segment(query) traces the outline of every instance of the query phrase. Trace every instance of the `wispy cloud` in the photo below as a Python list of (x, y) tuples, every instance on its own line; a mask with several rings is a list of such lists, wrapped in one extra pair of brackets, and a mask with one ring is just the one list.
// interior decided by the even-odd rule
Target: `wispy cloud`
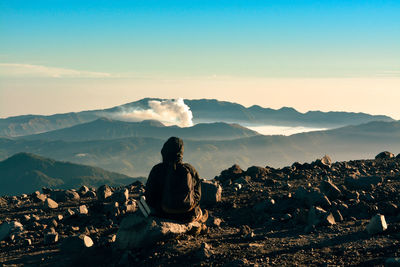
[(109, 73), (99, 72), (85, 71), (72, 69), (53, 67), (46, 66), (40, 65), (27, 64), (13, 63), (0, 63), (0, 76), (17, 77), (42, 77), (65, 78), (102, 78), (113, 77), (113, 75)]

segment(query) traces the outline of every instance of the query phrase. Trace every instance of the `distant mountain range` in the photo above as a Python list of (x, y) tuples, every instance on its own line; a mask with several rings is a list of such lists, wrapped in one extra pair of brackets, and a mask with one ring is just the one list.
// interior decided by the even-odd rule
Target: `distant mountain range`
[[(256, 106), (252, 106), (248, 108), (236, 103), (215, 100), (201, 99), (199, 100), (184, 100), (191, 110), (194, 117), (193, 119), (194, 123), (215, 122), (238, 123), (246, 125), (266, 125), (289, 126), (303, 126), (329, 128), (338, 127), (375, 121), (393, 121), (391, 117), (380, 115), (371, 115), (363, 113), (339, 112), (328, 112), (312, 111), (305, 113), (301, 113), (292, 108), (285, 107), (277, 110)], [(149, 109), (149, 100), (161, 100), (163, 99), (146, 98), (141, 100), (107, 109), (99, 110), (85, 111), (73, 113), (57, 114), (49, 116), (35, 115), (25, 115), (0, 119), (0, 136), (7, 137), (12, 137), (30, 135), (51, 131), (93, 121), (108, 115), (112, 115), (124, 109), (132, 109), (136, 108)]]
[[(330, 155), (334, 161), (350, 160), (356, 158), (373, 158), (377, 153), (386, 150), (396, 153), (400, 153), (400, 120), (391, 122), (372, 122), (355, 126), (349, 126), (331, 130), (305, 133), (288, 136), (264, 136), (260, 135), (238, 139), (217, 141), (211, 140), (195, 140), (185, 139), (185, 151), (184, 160), (194, 165), (202, 177), (212, 178), (222, 170), (237, 162), (244, 168), (253, 165), (280, 167), (292, 164), (294, 161), (309, 162), (326, 154)], [(153, 138), (132, 137), (108, 140), (72, 141), (29, 140), (0, 138), (0, 159), (4, 159), (21, 151), (25, 151), (60, 160), (65, 160), (78, 163), (96, 166), (126, 174), (133, 177), (138, 176), (147, 176), (152, 166), (161, 160), (160, 150), (166, 139)]]
[(171, 126), (167, 127), (160, 122), (151, 120), (147, 120), (140, 122), (127, 122), (102, 118), (100, 119), (66, 128), (35, 135), (23, 136), (22, 139), (33, 140), (37, 139), (50, 140), (79, 141), (98, 140), (105, 140), (132, 137), (146, 137), (166, 139), (172, 136), (178, 136), (182, 138), (197, 140), (224, 140), (248, 137), (259, 135), (258, 133), (237, 124), (218, 123), (198, 124), (192, 127), (181, 128), (177, 126)]
[(128, 184), (138, 180), (144, 181), (144, 178), (134, 178), (118, 173), (106, 171), (100, 168), (93, 167), (66, 162), (62, 162), (29, 153), (18, 153), (5, 160), (0, 162), (0, 195), (7, 194), (17, 194), (33, 192), (39, 190), (43, 187), (49, 187), (69, 189), (70, 188), (77, 188), (82, 185), (93, 186), (99, 186), (103, 184), (120, 185)]

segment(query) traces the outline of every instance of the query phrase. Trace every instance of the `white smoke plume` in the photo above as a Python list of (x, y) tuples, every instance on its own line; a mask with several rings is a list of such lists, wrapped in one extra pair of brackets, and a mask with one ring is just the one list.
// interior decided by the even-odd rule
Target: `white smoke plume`
[(106, 114), (110, 117), (114, 119), (126, 121), (158, 120), (159, 121), (166, 125), (176, 125), (182, 127), (188, 127), (193, 126), (193, 116), (191, 111), (189, 107), (184, 102), (182, 98), (177, 99), (158, 101), (154, 100), (150, 100), (148, 104), (150, 108), (148, 109), (130, 108), (124, 108), (122, 107), (120, 112), (115, 113), (111, 114)]

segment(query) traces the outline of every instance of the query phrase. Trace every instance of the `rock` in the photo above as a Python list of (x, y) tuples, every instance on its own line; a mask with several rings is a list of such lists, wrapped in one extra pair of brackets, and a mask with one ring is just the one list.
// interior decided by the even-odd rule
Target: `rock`
[(222, 189), (222, 187), (216, 182), (209, 181), (205, 180), (201, 180), (201, 193), (202, 191), (201, 198), (201, 204), (211, 205), (221, 201)]
[(135, 213), (127, 216), (122, 220), (117, 234), (116, 245), (119, 249), (126, 249), (141, 248), (149, 246), (161, 240), (182, 234), (187, 233), (193, 229), (191, 228), (202, 226), (197, 222), (195, 222), (184, 224), (177, 223), (166, 219), (152, 217), (144, 218), (140, 213)]
[(320, 159), (318, 159), (315, 161), (315, 165), (316, 165), (322, 168), (327, 168), (331, 167), (332, 163), (332, 161), (330, 157), (326, 155)]
[(390, 202), (380, 202), (378, 203), (378, 207), (379, 213), (386, 215), (390, 215), (393, 216), (398, 214), (398, 206), (393, 203), (389, 201)]
[(385, 265), (383, 266), (388, 267), (400, 267), (400, 258), (389, 258), (385, 261)]
[(244, 171), (241, 169), (239, 165), (235, 164), (233, 166), (226, 170), (223, 170), (220, 175), (221, 176), (216, 177), (215, 180), (219, 181), (222, 183), (226, 182), (228, 180), (234, 180), (238, 178), (242, 175)]
[(48, 245), (49, 244), (53, 244), (58, 242), (59, 238), (59, 237), (58, 233), (54, 231), (51, 231), (44, 234), (44, 244)]
[(203, 242), (200, 247), (198, 251), (197, 249), (196, 256), (200, 259), (205, 259), (210, 258), (213, 254), (212, 248), (211, 245), (207, 244), (208, 243)]
[(137, 204), (135, 200), (130, 200), (125, 203), (124, 204), (122, 207), (122, 211), (124, 211), (126, 213), (132, 213), (136, 211), (138, 209)]
[(341, 192), (338, 187), (331, 182), (329, 181), (322, 181), (320, 185), (320, 188), (322, 192), (326, 194), (328, 198), (334, 200), (338, 198), (341, 194)]
[(33, 193), (32, 196), (32, 200), (35, 202), (44, 202), (46, 200), (47, 196), (43, 194), (42, 194), (38, 191), (37, 191)]
[(66, 190), (65, 193), (65, 199), (71, 201), (78, 201), (80, 200), (80, 196), (77, 192), (70, 190)]
[(387, 228), (387, 224), (384, 215), (383, 215), (378, 214), (373, 217), (372, 218), (366, 228), (367, 232), (370, 234), (376, 234), (384, 232)]
[(344, 182), (346, 187), (350, 189), (359, 190), (372, 190), (375, 186), (379, 185), (383, 182), (383, 178), (379, 176), (363, 176), (365, 177), (356, 178), (350, 177), (346, 177)]
[(63, 202), (67, 201), (66, 195), (65, 194), (65, 190), (58, 190), (60, 189), (54, 190), (48, 189), (44, 192), (49, 192), (49, 197), (53, 200), (57, 201), (58, 202)]
[(32, 240), (30, 239), (24, 239), (23, 244), (25, 245), (23, 246), (28, 246), (32, 245)]
[(0, 225), (0, 241), (2, 241), (6, 239), (11, 233), (12, 228), (10, 224), (11, 223), (5, 222)]
[(82, 197), (89, 198), (94, 198), (98, 195), (95, 194), (97, 193), (93, 191), (89, 191)]
[(396, 157), (396, 159), (400, 159), (400, 152)]
[(323, 225), (333, 225), (336, 223), (333, 215), (320, 207), (312, 207), (309, 212), (308, 219), (309, 226), (310, 225), (316, 225), (314, 226)]
[(103, 203), (103, 210), (104, 214), (105, 214), (110, 217), (114, 217), (118, 216), (120, 212), (119, 211), (119, 206), (118, 202), (113, 202), (109, 203)]
[(114, 201), (118, 202), (121, 206), (122, 205), (129, 200), (129, 190), (125, 188), (122, 189), (117, 191), (112, 194), (111, 200)]
[(82, 185), (78, 191), (79, 195), (82, 197), (89, 192), (89, 188), (87, 186), (83, 185), (83, 187)]
[(44, 207), (48, 209), (54, 209), (58, 208), (58, 203), (51, 199), (52, 198), (47, 198), (44, 203)]
[(262, 179), (266, 177), (267, 177), (268, 173), (269, 173), (269, 169), (263, 167), (255, 166), (251, 166), (253, 167), (249, 167), (246, 171), (246, 175), (250, 176), (253, 179)]
[(80, 205), (77, 209), (79, 215), (86, 215), (88, 214), (88, 210), (86, 206), (87, 205)]
[(69, 237), (65, 239), (61, 242), (61, 248), (60, 246), (61, 251), (68, 253), (74, 253), (83, 251), (88, 248), (92, 247), (94, 244), (93, 240), (88, 236), (83, 234), (79, 235), (77, 235)]
[(376, 154), (375, 160), (381, 160), (393, 158), (396, 156), (392, 153), (387, 151), (383, 151), (385, 152), (382, 152), (377, 155)]
[(336, 222), (341, 222), (343, 221), (343, 217), (340, 211), (336, 209), (336, 210), (333, 211), (332, 214)]
[(107, 185), (101, 185), (97, 190), (97, 196), (99, 201), (104, 201), (108, 198), (111, 197), (112, 193), (111, 188)]

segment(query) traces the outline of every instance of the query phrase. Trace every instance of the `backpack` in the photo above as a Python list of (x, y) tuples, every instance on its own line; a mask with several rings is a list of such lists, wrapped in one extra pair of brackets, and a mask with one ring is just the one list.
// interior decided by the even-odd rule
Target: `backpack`
[(166, 167), (166, 175), (164, 181), (162, 193), (162, 200), (161, 205), (164, 212), (172, 214), (178, 214), (185, 213), (193, 209), (195, 205), (194, 200), (194, 189), (193, 178), (190, 171), (188, 167), (181, 163), (177, 163), (174, 168), (173, 164)]

